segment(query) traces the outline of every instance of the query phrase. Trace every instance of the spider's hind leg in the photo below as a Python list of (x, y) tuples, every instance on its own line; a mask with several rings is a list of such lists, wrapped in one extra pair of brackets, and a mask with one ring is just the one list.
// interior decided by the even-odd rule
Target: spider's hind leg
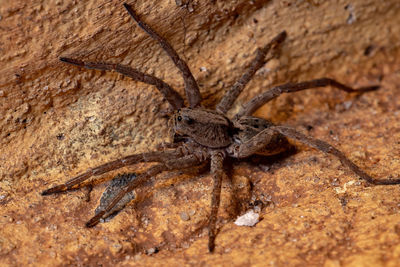
[(271, 129), (280, 133), (285, 136), (289, 138), (294, 139), (310, 147), (312, 147), (323, 152), (331, 154), (338, 158), (344, 166), (348, 167), (351, 170), (361, 178), (371, 184), (378, 185), (391, 185), (400, 184), (400, 178), (394, 179), (378, 179), (374, 178), (367, 174), (362, 170), (354, 163), (349, 159), (340, 151), (331, 145), (321, 140), (310, 137), (303, 134), (291, 128), (282, 126), (272, 126)]
[(238, 158), (245, 158), (255, 154), (266, 156), (271, 156), (280, 154), (293, 148), (292, 147), (285, 136), (277, 132), (270, 129), (273, 125), (271, 122), (260, 118), (249, 116), (244, 116), (240, 118), (236, 118), (233, 122), (235, 126), (239, 129), (238, 133), (233, 137), (240, 142), (233, 142), (226, 150), (231, 157)]
[(376, 86), (362, 87), (357, 89), (347, 86), (332, 79), (328, 78), (322, 78), (320, 79), (314, 79), (314, 80), (296, 83), (289, 83), (277, 86), (270, 89), (263, 93), (256, 96), (246, 103), (237, 114), (236, 117), (239, 118), (242, 116), (248, 116), (255, 112), (258, 108), (284, 93), (290, 93), (308, 89), (316, 88), (321, 87), (332, 86), (349, 93), (361, 93), (376, 90), (380, 87)]

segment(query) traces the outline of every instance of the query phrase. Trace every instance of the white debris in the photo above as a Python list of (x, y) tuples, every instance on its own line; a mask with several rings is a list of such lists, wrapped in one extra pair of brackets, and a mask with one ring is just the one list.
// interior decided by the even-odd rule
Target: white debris
[(249, 211), (243, 215), (238, 217), (234, 223), (239, 226), (253, 226), (259, 222), (259, 214), (254, 212), (254, 210), (251, 210)]
[(346, 193), (347, 189), (347, 186), (351, 186), (351, 185), (355, 184), (356, 181), (352, 180), (353, 181), (350, 181), (344, 184), (343, 188), (339, 187), (335, 187), (334, 190), (335, 190), (337, 194), (342, 194)]

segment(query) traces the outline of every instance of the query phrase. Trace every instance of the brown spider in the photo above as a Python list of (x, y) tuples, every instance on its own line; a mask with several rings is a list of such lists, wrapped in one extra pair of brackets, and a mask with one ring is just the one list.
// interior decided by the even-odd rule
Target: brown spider
[(269, 155), (275, 155), (287, 150), (289, 144), (287, 138), (294, 139), (306, 145), (335, 156), (362, 179), (371, 184), (380, 185), (391, 185), (400, 183), (400, 179), (375, 179), (364, 172), (340, 151), (326, 142), (307, 136), (289, 127), (275, 125), (266, 120), (250, 116), (253, 112), (266, 103), (282, 94), (313, 88), (328, 86), (332, 86), (347, 92), (363, 92), (375, 90), (380, 86), (363, 87), (356, 90), (329, 78), (318, 79), (297, 83), (289, 83), (274, 87), (255, 97), (241, 107), (239, 112), (231, 119), (227, 118), (225, 114), (232, 106), (238, 96), (257, 71), (272, 57), (276, 49), (286, 39), (286, 31), (281, 32), (266, 45), (262, 48), (257, 49), (255, 57), (247, 70), (240, 78), (225, 94), (214, 110), (204, 109), (201, 105), (201, 97), (197, 83), (185, 61), (181, 59), (169, 43), (149, 26), (140, 19), (130, 5), (123, 4), (130, 15), (143, 30), (159, 43), (180, 71), (184, 80), (186, 96), (190, 107), (184, 107), (184, 102), (181, 96), (169, 85), (160, 79), (125, 65), (107, 63), (85, 62), (80, 60), (61, 57), (60, 61), (89, 69), (116, 71), (135, 80), (156, 86), (174, 110), (171, 120), (174, 143), (168, 143), (164, 151), (155, 151), (131, 155), (102, 165), (91, 169), (62, 184), (43, 191), (41, 195), (47, 195), (72, 189), (91, 177), (103, 174), (123, 167), (141, 162), (159, 162), (145, 172), (132, 179), (105, 205), (99, 207), (97, 214), (86, 223), (86, 227), (93, 227), (101, 220), (107, 217), (127, 194), (161, 172), (198, 166), (206, 162), (211, 162), (211, 173), (214, 180), (211, 204), (211, 213), (209, 221), (209, 237), (208, 248), (211, 253), (215, 246), (217, 212), (220, 202), (221, 183), (223, 175), (223, 162), (226, 157), (245, 158), (254, 154)]

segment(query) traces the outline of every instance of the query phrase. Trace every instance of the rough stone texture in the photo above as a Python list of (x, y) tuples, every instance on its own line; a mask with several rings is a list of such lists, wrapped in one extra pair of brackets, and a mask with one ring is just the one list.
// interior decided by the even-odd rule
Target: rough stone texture
[[(117, 62), (131, 65), (164, 79), (182, 93), (182, 81), (178, 72), (160, 47), (137, 27), (127, 15), (120, 1), (93, 1), (33, 0), (29, 1), (0, 1), (0, 258), (1, 266), (52, 265), (105, 266), (119, 264), (129, 266), (215, 265), (328, 266), (396, 266), (400, 259), (400, 190), (398, 186), (368, 186), (333, 158), (302, 146), (292, 156), (275, 161), (236, 163), (230, 172), (232, 180), (224, 179), (219, 228), (214, 255), (207, 252), (207, 231), (202, 229), (208, 217), (212, 179), (207, 175), (169, 173), (161, 175), (155, 190), (141, 189), (142, 201), (131, 204), (110, 222), (88, 229), (83, 225), (94, 213), (105, 184), (97, 183), (92, 190), (83, 189), (60, 195), (41, 197), (40, 192), (89, 168), (122, 156), (151, 149), (159, 142), (168, 138), (167, 121), (158, 114), (168, 106), (155, 88), (112, 73), (84, 70), (60, 63), (57, 58), (61, 55), (90, 60)], [(328, 76), (354, 86), (381, 84), (381, 90), (359, 96), (349, 95), (331, 88), (312, 90), (281, 97), (257, 111), (257, 115), (289, 125), (336, 145), (365, 170), (377, 177), (397, 177), (400, 173), (400, 18), (399, 0), (305, 1), (191, 1), (190, 5), (177, 6), (180, 1), (164, 0), (160, 1), (136, 1), (134, 6), (147, 22), (164, 35), (187, 61), (200, 84), (205, 106), (212, 107), (246, 67), (254, 51), (283, 29), (289, 33), (279, 60), (274, 60), (261, 69), (237, 102), (237, 106), (273, 84)], [(262, 203), (261, 221), (253, 228), (237, 227), (233, 222), (237, 215), (256, 203)], [(110, 180), (118, 171), (102, 176), (101, 181)], [(147, 166), (143, 164), (128, 170), (140, 172)], [(235, 185), (238, 189), (236, 201), (233, 195)]]

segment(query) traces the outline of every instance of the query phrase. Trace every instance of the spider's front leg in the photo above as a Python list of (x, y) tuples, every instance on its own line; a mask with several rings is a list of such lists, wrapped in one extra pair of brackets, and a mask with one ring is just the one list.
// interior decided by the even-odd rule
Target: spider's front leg
[(129, 14), (144, 31), (148, 34), (155, 40), (156, 40), (168, 55), (171, 59), (175, 65), (180, 71), (182, 75), (184, 81), (186, 94), (189, 104), (193, 108), (199, 106), (202, 99), (200, 94), (198, 85), (190, 70), (185, 61), (181, 59), (173, 47), (169, 43), (169, 42), (143, 21), (141, 19), (136, 13), (130, 5), (123, 3), (124, 6)]
[(195, 155), (188, 155), (183, 157), (176, 159), (166, 161), (165, 163), (161, 163), (151, 167), (145, 172), (139, 175), (126, 186), (114, 197), (104, 209), (98, 211), (98, 213), (87, 222), (86, 225), (88, 227), (92, 227), (98, 224), (103, 217), (107, 217), (107, 213), (111, 211), (119, 202), (124, 196), (139, 186), (144, 183), (149, 179), (164, 171), (169, 171), (179, 169), (184, 169), (199, 165), (202, 161), (198, 159)]
[(220, 204), (220, 200), (222, 180), (224, 174), (223, 169), (223, 162), (225, 157), (225, 153), (220, 150), (215, 150), (211, 152), (211, 173), (213, 177), (213, 181), (214, 181), (212, 194), (211, 207), (211, 212), (209, 222), (209, 238), (208, 247), (210, 252), (213, 252), (215, 245), (215, 240), (217, 232), (216, 225), (218, 210)]
[(61, 61), (72, 65), (89, 69), (108, 71), (114, 71), (131, 78), (136, 81), (142, 82), (147, 84), (154, 85), (175, 110), (184, 107), (184, 102), (182, 98), (177, 91), (176, 91), (168, 84), (162, 80), (152, 75), (144, 73), (140, 71), (129, 66), (118, 64), (103, 62), (86, 62), (81, 60), (64, 57), (60, 57)]
[(63, 184), (58, 185), (46, 190), (45, 190), (40, 194), (44, 195), (48, 195), (65, 191), (70, 190), (93, 176), (97, 176), (123, 167), (135, 164), (141, 162), (165, 162), (171, 159), (183, 156), (183, 152), (182, 149), (177, 149), (173, 151), (159, 151), (130, 155), (125, 157), (121, 159), (115, 160), (91, 169), (75, 177)]

